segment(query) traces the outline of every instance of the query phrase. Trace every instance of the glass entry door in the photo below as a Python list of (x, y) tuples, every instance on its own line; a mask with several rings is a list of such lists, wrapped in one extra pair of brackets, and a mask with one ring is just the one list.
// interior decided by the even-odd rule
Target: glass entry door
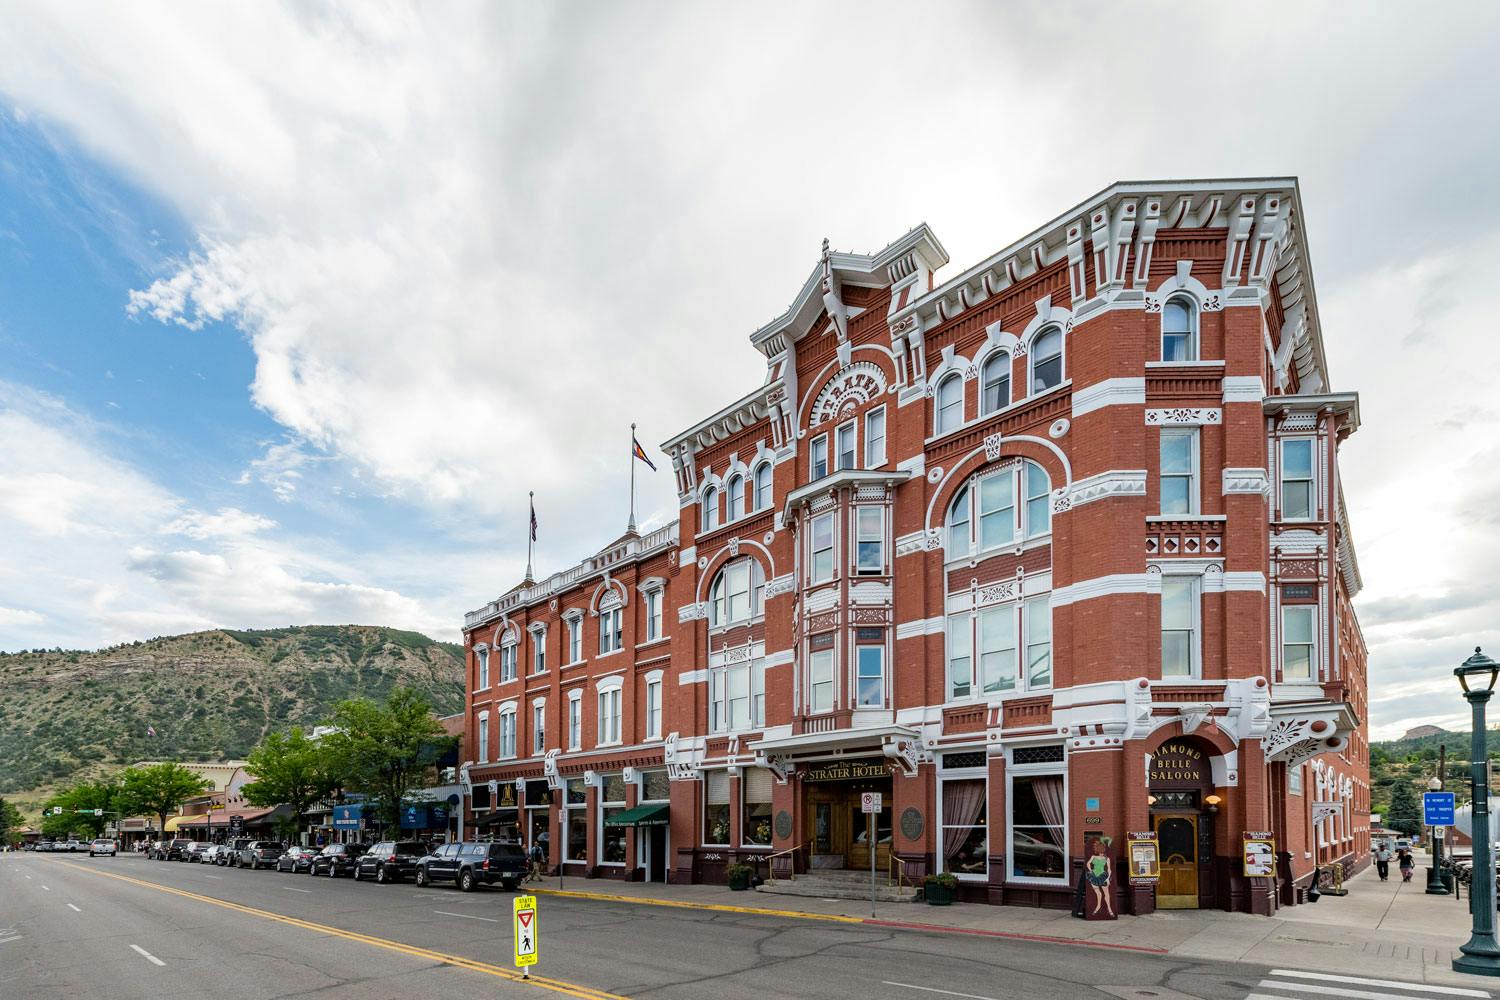
[(1194, 814), (1158, 814), (1153, 817), (1154, 828), (1157, 834), (1160, 858), (1156, 905), (1162, 909), (1185, 908), (1199, 907), (1198, 884), (1198, 816)]

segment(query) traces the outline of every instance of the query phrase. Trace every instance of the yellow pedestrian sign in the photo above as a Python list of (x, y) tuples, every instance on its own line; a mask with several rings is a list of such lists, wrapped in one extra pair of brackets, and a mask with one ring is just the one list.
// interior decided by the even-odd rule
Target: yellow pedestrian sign
[(538, 958), (537, 898), (528, 894), (514, 898), (515, 965), (529, 973), (529, 967), (537, 963)]

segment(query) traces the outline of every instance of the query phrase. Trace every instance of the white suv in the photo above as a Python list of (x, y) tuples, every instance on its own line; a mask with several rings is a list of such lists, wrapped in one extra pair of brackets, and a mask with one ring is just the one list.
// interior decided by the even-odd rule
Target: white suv
[(117, 852), (117, 846), (113, 840), (105, 839), (94, 839), (89, 846), (89, 856), (104, 855), (115, 856)]

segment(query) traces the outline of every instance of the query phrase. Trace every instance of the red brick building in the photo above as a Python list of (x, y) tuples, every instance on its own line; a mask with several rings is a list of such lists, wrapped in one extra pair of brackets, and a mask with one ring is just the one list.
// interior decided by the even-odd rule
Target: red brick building
[[(884, 796), (874, 848), (881, 871), (954, 871), (969, 899), (1066, 907), (1096, 837), (1119, 863), (1128, 831), (1156, 831), (1163, 865), (1156, 888), (1115, 884), (1120, 908), (1209, 907), (1264, 913), (1298, 900), (1317, 863), (1364, 864), (1368, 849), (1366, 650), (1350, 601), (1361, 586), (1338, 472), (1338, 445), (1359, 426), (1358, 396), (1331, 391), (1296, 180), (1118, 183), (959, 274), (938, 279), (948, 254), (924, 224), (872, 256), (825, 251), (786, 312), (750, 336), (766, 368), (762, 387), (666, 441), (682, 505), (679, 521), (643, 535), (628, 533), (577, 566), (518, 586), (465, 618), (470, 667), (467, 828), (548, 844), (552, 863), (580, 876), (721, 881), (727, 864), (751, 859), (779, 870), (869, 865), (860, 792)], [(1242, 836), (1256, 830), (1274, 835), (1277, 876), (1245, 878)]]

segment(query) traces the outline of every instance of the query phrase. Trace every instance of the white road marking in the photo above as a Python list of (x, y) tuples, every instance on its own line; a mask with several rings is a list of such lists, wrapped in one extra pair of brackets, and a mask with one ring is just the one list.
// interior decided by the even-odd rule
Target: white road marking
[(449, 912), (445, 911), (432, 911), (437, 914), (470, 919), (480, 920), (488, 922), (500, 922), (499, 920), (480, 916)]
[(18, 935), (9, 937), (0, 938), (0, 944), (10, 943), (11, 942), (21, 940), (24, 936)]
[(961, 998), (965, 1000), (998, 1000), (998, 998), (989, 997), (909, 984), (887, 981), (883, 981), (883, 985), (894, 986), (937, 994)]
[(80, 908), (75, 905), (71, 903), (66, 903), (68, 907), (76, 912), (82, 912)]
[[(1284, 969), (1272, 969), (1269, 975), (1293, 978), (1360, 985), (1399, 988), (1410, 992), (1431, 993), (1449, 996), (1460, 996), (1484, 998), (1491, 998), (1490, 992), (1480, 990), (1401, 982), (1389, 980), (1364, 978)], [(1300, 988), (1309, 988), (1304, 984), (1283, 984)], [(1272, 985), (1268, 980), (1260, 985)]]
[(166, 963), (145, 950), (138, 945), (132, 944), (130, 948), (157, 966), (165, 966)]
[(28, 874), (24, 876), (26, 879), (31, 880), (32, 876)]
[(211, 875), (204, 875), (205, 878), (218, 880), (222, 878), (221, 876)]
[(49, 886), (45, 885), (42, 885), (41, 888), (45, 891), (51, 891)]
[(281, 887), (290, 891), (295, 891), (305, 893), (311, 893), (312, 890), (298, 888), (294, 887), (285, 886)]

